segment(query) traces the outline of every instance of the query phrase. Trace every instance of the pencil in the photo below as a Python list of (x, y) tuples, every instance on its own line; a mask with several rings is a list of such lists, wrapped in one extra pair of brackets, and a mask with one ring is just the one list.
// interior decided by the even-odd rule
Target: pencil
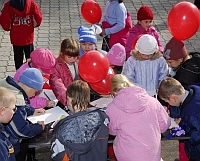
[(46, 99), (51, 100), (48, 95), (44, 92), (44, 95), (48, 98)]

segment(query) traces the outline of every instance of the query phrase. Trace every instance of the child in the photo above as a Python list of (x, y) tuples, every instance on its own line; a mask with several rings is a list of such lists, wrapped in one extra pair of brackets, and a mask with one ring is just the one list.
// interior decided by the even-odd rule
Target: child
[[(42, 13), (39, 7), (34, 1), (35, 0), (8, 0), (10, 1), (6, 2), (1, 12), (0, 19), (0, 23), (2, 27), (5, 31), (10, 31), (10, 36), (11, 44), (13, 44), (14, 57), (15, 67), (17, 71), (23, 63), (23, 62), (24, 52), (26, 60), (30, 58), (30, 54), (34, 49), (33, 43), (34, 39), (34, 29), (35, 27), (39, 27), (42, 21)], [(19, 37), (20, 34), (20, 39)]]
[(50, 79), (49, 82), (53, 92), (58, 100), (64, 105), (66, 105), (67, 102), (66, 97), (66, 91), (69, 85), (75, 80), (79, 78), (78, 73), (77, 65), (77, 61), (79, 56), (79, 46), (77, 42), (77, 41), (72, 38), (66, 38), (68, 39), (64, 39), (61, 44), (59, 57), (56, 60), (55, 68), (55, 72), (54, 73), (50, 75)]
[(107, 126), (108, 122), (108, 118), (104, 111), (100, 109), (96, 108), (89, 108), (90, 98), (90, 89), (87, 83), (80, 80), (78, 80), (69, 85), (66, 93), (67, 100), (67, 104), (69, 109), (72, 114), (58, 122), (56, 126), (54, 127), (55, 135), (52, 141), (51, 145), (52, 159), (56, 161), (66, 160), (77, 161), (75, 160), (84, 161), (107, 161), (107, 152), (108, 132), (108, 128)]
[(128, 37), (129, 31), (129, 30), (132, 26), (132, 20), (130, 14), (128, 13), (126, 8), (123, 2), (125, 0), (109, 0), (106, 5), (105, 9), (105, 13), (102, 20), (102, 31), (101, 35), (105, 38), (103, 38), (102, 50), (109, 51), (109, 50), (114, 44), (119, 43), (124, 46), (125, 46)]
[[(200, 157), (200, 143), (199, 139), (200, 133), (199, 129), (200, 127), (200, 110), (199, 106), (200, 102), (199, 98), (200, 92), (200, 88), (199, 86), (193, 85), (189, 86), (187, 90), (185, 90), (181, 83), (176, 80), (176, 79), (172, 78), (168, 78), (164, 79), (161, 83), (158, 89), (158, 94), (160, 98), (171, 105), (177, 107), (172, 107), (176, 109), (176, 115), (178, 114), (179, 121), (179, 126), (184, 127), (184, 130), (190, 135), (190, 139), (184, 141), (185, 148), (186, 154), (190, 157), (188, 158), (192, 159), (196, 161), (199, 161)], [(175, 114), (171, 112), (175, 112), (174, 110), (170, 111), (170, 115), (175, 115)]]
[(167, 113), (161, 104), (154, 98), (148, 95), (145, 90), (131, 83), (128, 78), (121, 74), (116, 74), (111, 81), (111, 87), (112, 93), (114, 97), (113, 101), (107, 106), (106, 113), (110, 117), (109, 129), (109, 133), (116, 136), (114, 143), (114, 150), (117, 160), (124, 160), (145, 161), (149, 160), (154, 161), (160, 161), (161, 157), (161, 133), (166, 131), (170, 124), (170, 119)]
[(162, 55), (158, 50), (158, 45), (156, 39), (152, 36), (148, 34), (143, 34), (138, 40), (136, 44), (136, 49), (131, 52), (132, 56), (128, 58), (127, 62), (125, 64), (122, 74), (126, 75), (132, 82), (137, 84), (141, 87), (143, 88), (152, 96), (156, 95), (156, 91), (160, 83), (168, 74), (168, 66), (165, 60)]
[(155, 37), (157, 41), (159, 47), (159, 51), (162, 52), (163, 52), (163, 48), (161, 43), (160, 40), (159, 35), (155, 28), (152, 25), (152, 21), (154, 17), (152, 10), (147, 6), (141, 6), (137, 13), (137, 20), (138, 20), (137, 24), (135, 24), (131, 30), (130, 30), (128, 39), (127, 40), (126, 47), (125, 45), (127, 60), (129, 56), (130, 58), (130, 53), (132, 49), (132, 45), (134, 41), (137, 37), (138, 36), (142, 34), (149, 34)]
[(109, 61), (110, 65), (110, 67), (114, 70), (115, 74), (121, 74), (123, 68), (124, 62), (125, 64), (126, 55), (124, 45), (123, 47), (120, 43), (116, 43), (118, 44), (113, 45), (109, 52), (106, 55)]
[(0, 87), (0, 147), (1, 151), (0, 153), (0, 157), (2, 161), (15, 161), (14, 149), (12, 145), (9, 140), (8, 136), (6, 133), (5, 128), (3, 124), (5, 124), (9, 123), (13, 116), (16, 110), (16, 105), (15, 107), (16, 102), (16, 98), (14, 94), (14, 93), (7, 89), (3, 87)]
[[(21, 75), (18, 82), (15, 82), (13, 78), (9, 76), (4, 80), (2, 81), (0, 85), (16, 91), (17, 95), (17, 97), (20, 101), (18, 105), (17, 104), (17, 109), (15, 114), (12, 119), (6, 127), (6, 130), (9, 135), (9, 139), (12, 144), (13, 144), (15, 152), (16, 160), (17, 161), (25, 161), (28, 149), (28, 145), (27, 140), (23, 140), (21, 143), (21, 139), (25, 139), (33, 137), (41, 133), (44, 129), (44, 122), (39, 122), (35, 124), (31, 124), (26, 120), (27, 116), (34, 115), (42, 114), (46, 111), (43, 109), (34, 109), (34, 108), (30, 106), (30, 98), (36, 95), (36, 93), (42, 89), (43, 85), (43, 78), (41, 73), (38, 69), (34, 68), (29, 68), (24, 71)], [(31, 156), (29, 155), (28, 161), (33, 157), (34, 160), (36, 156)], [(23, 94), (24, 99), (19, 99)]]
[[(171, 68), (170, 75), (172, 77), (179, 81), (184, 88), (187, 89), (189, 85), (193, 84), (197, 84), (200, 83), (200, 54), (196, 52), (192, 52), (188, 54), (188, 53), (185, 46), (183, 42), (174, 38), (170, 38), (172, 39), (166, 44), (165, 50), (163, 55)], [(186, 154), (185, 151), (184, 145), (184, 141), (179, 141), (179, 155), (180, 161), (189, 161), (189, 159)], [(173, 107), (170, 107), (170, 112), (172, 108)]]
[[(49, 79), (47, 79), (45, 75), (54, 73), (54, 68), (56, 60), (56, 59), (53, 53), (49, 50), (45, 48), (37, 48), (39, 49), (35, 49), (32, 53), (31, 51), (30, 59), (31, 57), (30, 61), (27, 62), (22, 65), (16, 72), (14, 76), (14, 80), (18, 82), (19, 78), (24, 70), (28, 68), (35, 68), (39, 69), (42, 73), (45, 81), (45, 84), (48, 84)], [(35, 108), (39, 108), (50, 107), (54, 106), (54, 101), (50, 101), (45, 98), (41, 97), (40, 97), (36, 95), (36, 96), (30, 99), (30, 105)], [(44, 86), (43, 87), (44, 89)]]

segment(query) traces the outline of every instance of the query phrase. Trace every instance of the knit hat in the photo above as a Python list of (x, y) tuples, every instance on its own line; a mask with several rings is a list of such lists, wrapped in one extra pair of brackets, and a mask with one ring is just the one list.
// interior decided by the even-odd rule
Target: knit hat
[(152, 10), (147, 6), (144, 6), (140, 7), (140, 8), (137, 13), (137, 19), (138, 21), (150, 19), (151, 20), (153, 20), (154, 16)]
[(96, 35), (94, 31), (94, 30), (93, 26), (92, 28), (88, 28), (83, 26), (80, 26), (78, 29), (79, 38), (79, 42), (89, 42), (95, 44), (97, 43), (97, 40)]
[(177, 60), (181, 58), (185, 58), (186, 54), (187, 56), (187, 51), (185, 46), (183, 42), (179, 40), (178, 40), (173, 37), (174, 38), (170, 38), (172, 39), (166, 44), (163, 56), (166, 58), (164, 59), (171, 60)]
[(53, 74), (55, 70), (54, 68), (56, 60), (56, 58), (53, 53), (53, 52), (45, 48), (38, 48), (36, 49), (32, 52), (31, 52), (30, 56), (32, 64), (33, 67), (36, 68), (40, 68), (43, 73), (49, 74)]
[(108, 55), (106, 55), (108, 59), (110, 64), (113, 65), (119, 66), (123, 66), (125, 62), (126, 56), (126, 54), (124, 46), (123, 46), (119, 43), (115, 43), (117, 44), (114, 44), (110, 50), (107, 54)]
[(44, 80), (43, 82), (43, 78), (42, 74), (38, 69), (34, 68), (26, 68), (28, 69), (24, 70), (20, 77), (18, 81), (26, 85), (31, 88), (35, 89), (36, 90), (42, 90)]
[(158, 50), (158, 46), (157, 41), (154, 36), (147, 34), (145, 34), (141, 36), (138, 40), (136, 44), (135, 49), (139, 51), (142, 54), (149, 55), (154, 53)]

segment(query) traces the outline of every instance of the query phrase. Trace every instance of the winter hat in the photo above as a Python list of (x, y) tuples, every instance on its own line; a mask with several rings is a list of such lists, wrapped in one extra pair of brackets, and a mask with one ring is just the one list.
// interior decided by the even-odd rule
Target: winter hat
[(78, 29), (78, 33), (80, 37), (79, 38), (79, 42), (89, 42), (95, 44), (97, 43), (97, 40), (96, 35), (94, 31), (94, 30), (93, 26), (92, 28), (88, 28), (83, 26), (80, 26)]
[(152, 10), (147, 6), (144, 6), (140, 7), (140, 8), (137, 13), (137, 19), (138, 21), (150, 19), (151, 20), (153, 20), (154, 16)]
[(117, 44), (114, 44), (110, 50), (107, 54), (108, 55), (106, 55), (108, 59), (110, 64), (113, 65), (119, 66), (123, 66), (126, 58), (126, 54), (124, 46), (123, 46), (119, 43), (115, 43)]
[(56, 62), (56, 58), (53, 53), (53, 52), (45, 48), (38, 48), (36, 49), (32, 52), (31, 52), (30, 56), (32, 64), (33, 67), (36, 68), (40, 68), (43, 73), (49, 74), (53, 74), (55, 70), (54, 67)]
[(172, 39), (166, 44), (163, 56), (166, 58), (164, 59), (171, 60), (177, 60), (181, 58), (185, 58), (186, 54), (187, 56), (187, 51), (185, 46), (183, 42), (179, 40), (178, 40), (173, 37), (174, 38), (170, 38)]
[(147, 34), (145, 34), (141, 36), (138, 40), (136, 44), (135, 49), (139, 51), (142, 54), (149, 55), (154, 53), (158, 50), (158, 46), (157, 41), (154, 36)]
[(43, 82), (43, 78), (42, 74), (38, 69), (34, 68), (26, 68), (28, 69), (24, 70), (20, 77), (18, 81), (26, 85), (31, 88), (35, 89), (36, 90), (42, 90), (44, 80)]

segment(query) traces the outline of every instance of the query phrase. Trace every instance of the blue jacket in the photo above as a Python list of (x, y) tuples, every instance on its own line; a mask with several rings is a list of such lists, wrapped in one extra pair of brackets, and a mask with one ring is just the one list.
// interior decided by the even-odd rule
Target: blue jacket
[(188, 133), (190, 136), (190, 140), (183, 142), (185, 143), (185, 147), (186, 153), (190, 158), (195, 160), (196, 161), (200, 161), (200, 96), (200, 86), (192, 85), (188, 87), (189, 93), (188, 95), (181, 106), (179, 107), (172, 107), (172, 109), (177, 109), (175, 110), (170, 110), (170, 113), (172, 113), (172, 115), (179, 113), (179, 116), (177, 114), (177, 119), (180, 115), (181, 121), (179, 125), (185, 129), (186, 133)]
[(0, 125), (0, 160), (3, 161), (16, 161), (14, 153), (14, 149), (12, 145), (9, 141), (7, 133), (5, 132), (5, 128), (1, 123)]
[(12, 77), (8, 76), (6, 79), (6, 81), (10, 86), (14, 87), (22, 93), (26, 103), (26, 105), (17, 105), (17, 110), (9, 124), (6, 126), (6, 130), (9, 135), (9, 139), (12, 144), (13, 145), (15, 150), (15, 154), (17, 154), (20, 150), (20, 143), (21, 139), (25, 139), (33, 137), (41, 133), (43, 129), (42, 130), (42, 125), (38, 124), (39, 123), (34, 124), (30, 124), (26, 119), (27, 119), (27, 116), (33, 115), (33, 114), (35, 110), (33, 107), (31, 107), (29, 103), (30, 103), (29, 99), (24, 90), (16, 83)]
[(109, 121), (108, 122), (108, 117), (102, 109), (88, 108), (86, 111), (78, 112), (65, 118), (58, 122), (54, 129), (55, 135), (52, 140), (51, 145), (52, 159), (55, 161), (59, 161), (64, 160), (68, 157), (70, 161), (107, 161), (107, 153), (108, 133), (108, 129), (107, 125)]

